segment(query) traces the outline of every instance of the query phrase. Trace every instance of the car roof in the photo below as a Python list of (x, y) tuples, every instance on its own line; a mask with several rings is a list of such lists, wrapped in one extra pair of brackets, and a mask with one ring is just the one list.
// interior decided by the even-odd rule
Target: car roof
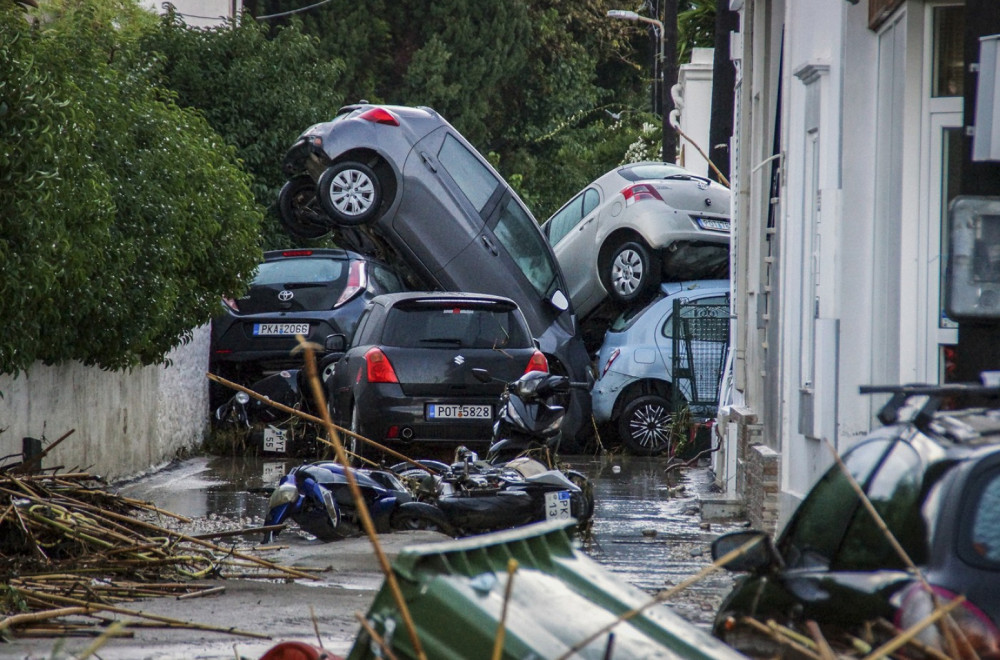
[(512, 299), (502, 296), (487, 294), (460, 292), (422, 291), (407, 291), (379, 295), (373, 298), (371, 302), (391, 307), (404, 303), (416, 301), (434, 303), (476, 303), (501, 304), (518, 307)]

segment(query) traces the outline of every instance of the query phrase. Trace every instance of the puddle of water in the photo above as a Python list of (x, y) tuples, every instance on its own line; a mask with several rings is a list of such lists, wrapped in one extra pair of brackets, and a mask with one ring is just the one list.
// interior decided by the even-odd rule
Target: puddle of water
[[(655, 593), (680, 583), (711, 563), (710, 544), (720, 533), (738, 529), (739, 525), (713, 525), (708, 529), (702, 528), (697, 492), (708, 492), (712, 475), (707, 468), (670, 469), (666, 459), (614, 455), (610, 457), (565, 457), (563, 462), (587, 474), (594, 484), (596, 508), (590, 537), (584, 540), (583, 549), (594, 559), (644, 591)], [(267, 496), (249, 491), (272, 485), (300, 460), (250, 457), (213, 457), (193, 459), (122, 488), (123, 494), (151, 502), (167, 510), (186, 516), (227, 519), (246, 526), (260, 525), (267, 509)], [(691, 586), (674, 610), (698, 625), (707, 625), (721, 597), (731, 589), (732, 579), (727, 572), (717, 572)]]

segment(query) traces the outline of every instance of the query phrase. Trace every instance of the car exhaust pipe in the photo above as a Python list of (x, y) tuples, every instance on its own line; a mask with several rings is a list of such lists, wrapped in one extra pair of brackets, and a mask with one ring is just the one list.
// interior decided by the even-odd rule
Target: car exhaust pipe
[(408, 427), (403, 427), (400, 432), (400, 436), (405, 440), (410, 440), (414, 437), (414, 432), (412, 428)]

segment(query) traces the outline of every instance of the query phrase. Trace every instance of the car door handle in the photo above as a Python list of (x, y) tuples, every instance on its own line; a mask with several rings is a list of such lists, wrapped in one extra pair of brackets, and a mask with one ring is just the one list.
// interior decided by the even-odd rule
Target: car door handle
[(491, 252), (493, 256), (499, 256), (499, 250), (489, 238), (485, 235), (481, 235), (481, 240), (484, 246)]
[(582, 231), (586, 225), (588, 225), (592, 222), (593, 222), (596, 217), (597, 216), (592, 216), (592, 217), (580, 224), (579, 228), (578, 226), (578, 231)]
[(433, 163), (430, 156), (425, 152), (420, 152), (420, 156), (426, 167), (436, 174), (437, 168)]

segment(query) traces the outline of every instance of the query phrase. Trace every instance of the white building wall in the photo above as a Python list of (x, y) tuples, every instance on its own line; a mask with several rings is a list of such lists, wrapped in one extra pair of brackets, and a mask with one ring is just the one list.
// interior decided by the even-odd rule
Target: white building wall
[(19, 376), (1, 375), (0, 381), (0, 456), (21, 453), (23, 437), (42, 438), (46, 446), (71, 430), (75, 431), (43, 459), (43, 467), (63, 466), (63, 471), (80, 469), (114, 479), (138, 474), (200, 445), (204, 441), (208, 421), (208, 396), (207, 377), (210, 334), (207, 325), (194, 331), (192, 340), (169, 353), (170, 366), (148, 366), (125, 372), (113, 372), (72, 362), (51, 366), (37, 364)]
[(167, 2), (160, 0), (141, 0), (141, 5), (146, 8), (159, 13), (164, 13), (164, 9), (167, 4), (171, 4), (189, 27), (211, 27), (224, 23), (227, 19), (239, 15), (242, 11), (242, 0), (171, 0)]
[(691, 56), (691, 61), (680, 66), (677, 89), (683, 91), (674, 94), (675, 106), (680, 108), (679, 119), (680, 128), (683, 134), (679, 140), (679, 155), (678, 163), (689, 171), (702, 176), (707, 176), (711, 174), (708, 162), (701, 152), (710, 153), (711, 149), (709, 142), (711, 111), (714, 48), (693, 48)]

